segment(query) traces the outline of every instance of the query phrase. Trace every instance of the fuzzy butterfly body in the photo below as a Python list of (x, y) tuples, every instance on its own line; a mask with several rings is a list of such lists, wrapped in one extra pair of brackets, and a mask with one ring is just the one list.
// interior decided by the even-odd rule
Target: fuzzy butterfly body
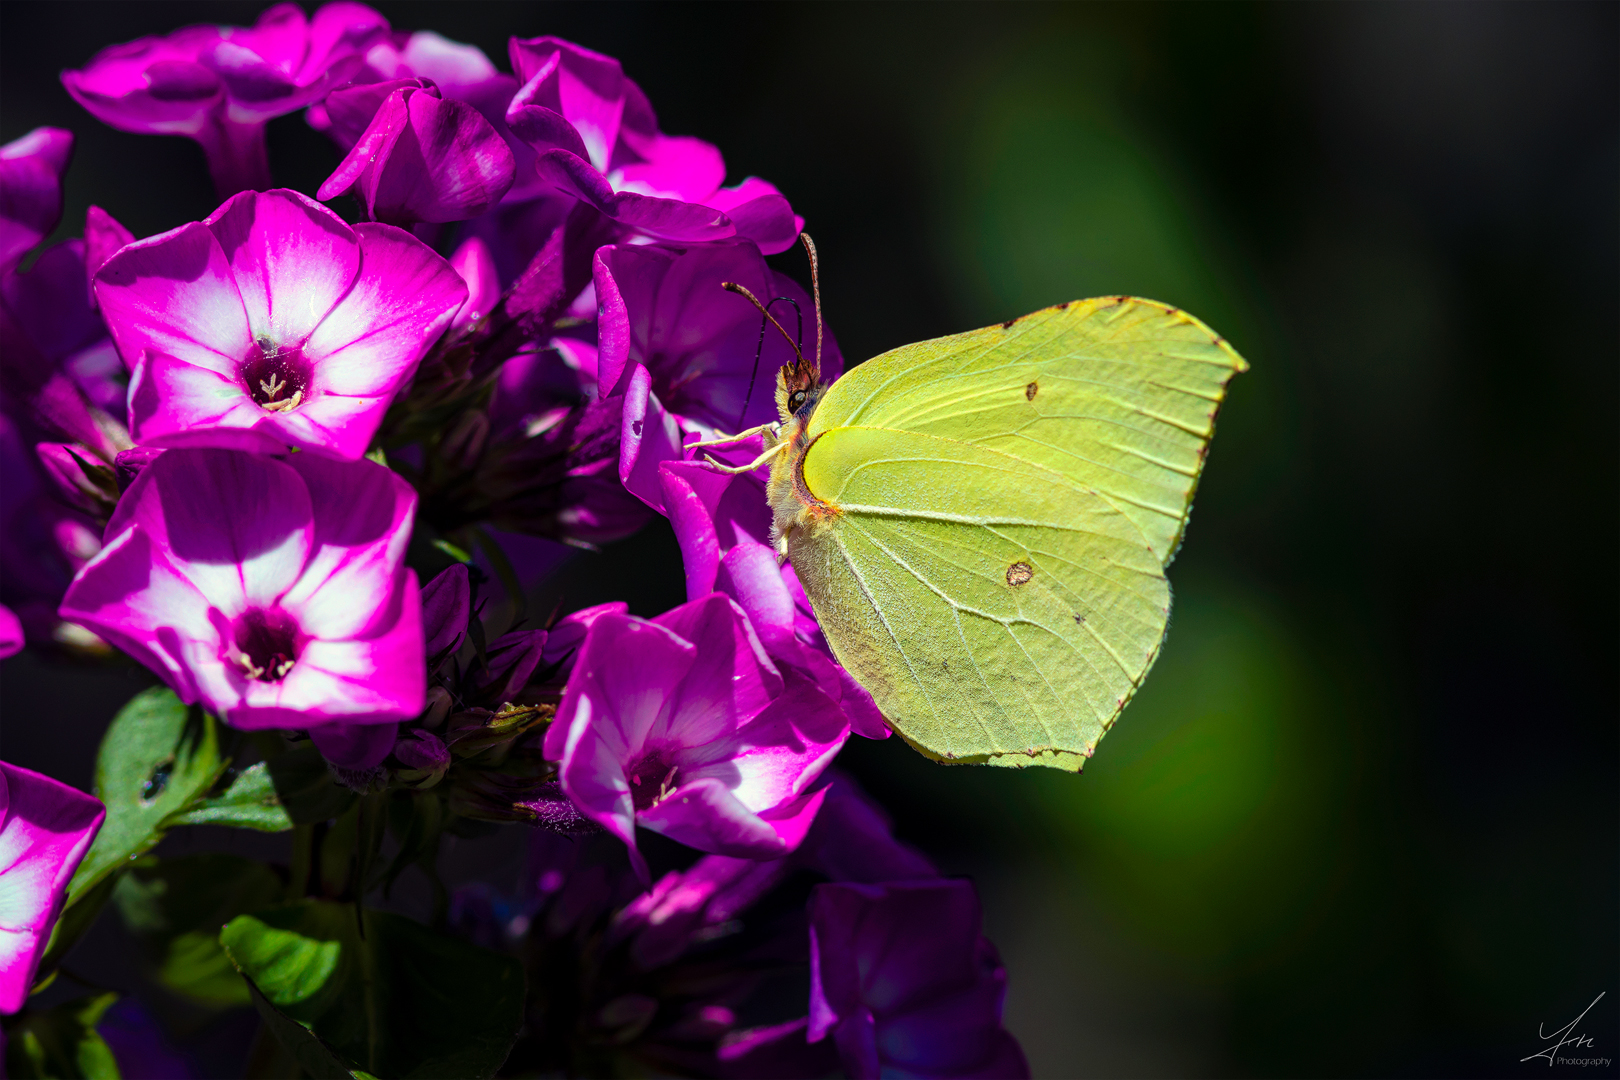
[(939, 761), (1080, 769), (1147, 674), (1163, 640), (1171, 603), (1165, 569), (1180, 542), (1226, 383), (1248, 365), (1224, 340), (1189, 315), (1154, 301), (1114, 296), (1061, 305), (994, 327), (903, 347), (867, 361), (824, 388), (808, 360), (787, 365), (778, 377), (779, 426), (768, 491), (779, 550), (791, 562), (838, 661), (871, 693), (891, 726), (919, 751)]

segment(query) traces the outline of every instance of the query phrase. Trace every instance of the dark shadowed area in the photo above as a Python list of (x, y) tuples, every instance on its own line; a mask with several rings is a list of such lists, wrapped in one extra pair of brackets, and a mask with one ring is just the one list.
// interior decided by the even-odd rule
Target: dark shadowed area
[[(699, 135), (724, 150), (732, 182), (758, 174), (781, 186), (819, 243), (827, 318), (850, 360), (1083, 296), (1132, 292), (1184, 306), (1233, 342), (1254, 368), (1234, 383), (1183, 551), (1171, 572), (1177, 602), (1163, 659), (1082, 776), (936, 767), (895, 741), (852, 744), (841, 759), (895, 815), (900, 833), (979, 885), (1010, 976), (1007, 1020), (1039, 1076), (1345, 1075), (1544, 1075), (1538, 1028), (1557, 1029), (1606, 991), (1583, 1025), (1592, 1053), (1620, 1058), (1620, 816), (1617, 812), (1617, 392), (1620, 379), (1620, 8), (1613, 4), (740, 6), (376, 3), (398, 29), (429, 29), (479, 45), (504, 67), (508, 35), (558, 34), (622, 59), (672, 133)], [(73, 104), (55, 78), (104, 46), (196, 21), (251, 23), (263, 5), (230, 3), (0, 4), (0, 141), (50, 123), (78, 135), (60, 235), (77, 235), (93, 202), (143, 236), (204, 217), (216, 204), (196, 145), (105, 128)], [(4, 758), (87, 787), (99, 730), (145, 674), (64, 666), (21, 655), (3, 666)], [(685, 600), (679, 553), (663, 523), (600, 554), (571, 556), (554, 582), (571, 606), (624, 597), (645, 615)], [(269, 125), (275, 180), (312, 194), (339, 158), (296, 114)], [(807, 280), (793, 251), (772, 262)]]

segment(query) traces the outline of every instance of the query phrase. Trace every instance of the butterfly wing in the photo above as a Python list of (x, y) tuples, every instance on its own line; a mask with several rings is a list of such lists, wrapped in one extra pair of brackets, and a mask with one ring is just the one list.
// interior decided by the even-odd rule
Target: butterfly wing
[(833, 385), (815, 411), (801, 468), (807, 489), (837, 509), (789, 538), (789, 554), (837, 657), (871, 693), (896, 730), (929, 756), (950, 761), (1079, 768), (1147, 673), (1162, 641), (1171, 599), (1163, 571), (1180, 540), (1226, 382), (1247, 365), (1224, 341), (1192, 317), (1151, 301), (1109, 297), (1048, 309), (1009, 324), (908, 346), (863, 363)]

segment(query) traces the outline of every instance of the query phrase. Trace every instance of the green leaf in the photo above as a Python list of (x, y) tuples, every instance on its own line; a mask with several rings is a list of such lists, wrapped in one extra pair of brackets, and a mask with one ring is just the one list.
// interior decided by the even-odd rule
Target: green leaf
[(283, 894), (283, 883), (271, 869), (258, 861), (227, 854), (204, 854), (160, 861), (150, 855), (138, 861), (119, 881), (113, 898), (126, 924), (141, 943), (151, 975), (162, 985), (199, 1005), (222, 1008), (249, 1004), (248, 991), (219, 944), (220, 929), (237, 915), (277, 904)]
[(118, 994), (109, 992), (75, 1000), (41, 1012), (25, 1014), (18, 1021), (8, 1022), (6, 1033), (5, 1070), (16, 1080), (51, 1078), (55, 1080), (118, 1080), (120, 1074), (112, 1053), (95, 1028), (104, 1013), (118, 999)]
[(327, 1045), (306, 1026), (293, 1020), (270, 1003), (250, 978), (243, 975), (242, 980), (252, 1003), (270, 1032), (293, 1056), (302, 1073), (316, 1080), (349, 1080), (353, 1077), (365, 1077), (369, 1074), (350, 1069)]
[(222, 794), (208, 798), (169, 818), (164, 824), (168, 827), (183, 825), (216, 825), (246, 828), (264, 832), (282, 832), (293, 828), (293, 823), (281, 801), (268, 762), (261, 761), (240, 772)]
[(220, 756), (214, 719), (199, 709), (189, 709), (167, 688), (155, 688), (137, 695), (117, 714), (102, 741), (96, 765), (96, 793), (108, 809), (104, 824), (70, 884), (67, 904), (71, 906), (106, 877), (161, 840), (166, 818), (182, 811), (210, 788), (226, 766)]
[[(363, 937), (353, 907), (314, 899), (236, 918), (222, 930), (220, 941), (236, 967), (256, 985), (266, 1003), (308, 1030), (341, 1060), (356, 1063), (375, 1075), (409, 1077), (491, 1077), (505, 1059), (523, 1021), (524, 981), (518, 961), (437, 933), (398, 915), (365, 910)], [(287, 1049), (300, 1054), (296, 1032)]]

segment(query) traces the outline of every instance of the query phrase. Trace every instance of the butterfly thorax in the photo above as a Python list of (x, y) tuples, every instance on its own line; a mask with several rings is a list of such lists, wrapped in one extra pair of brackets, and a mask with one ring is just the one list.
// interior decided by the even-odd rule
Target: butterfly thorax
[(796, 531), (810, 528), (836, 514), (836, 508), (815, 496), (806, 486), (803, 475), (803, 460), (812, 440), (808, 433), (811, 419), (826, 389), (811, 363), (791, 363), (783, 366), (778, 373), (776, 400), (781, 420), (776, 435), (777, 442), (789, 444), (773, 461), (767, 491), (772, 513), (772, 539), (779, 556), (786, 557), (789, 539)]

